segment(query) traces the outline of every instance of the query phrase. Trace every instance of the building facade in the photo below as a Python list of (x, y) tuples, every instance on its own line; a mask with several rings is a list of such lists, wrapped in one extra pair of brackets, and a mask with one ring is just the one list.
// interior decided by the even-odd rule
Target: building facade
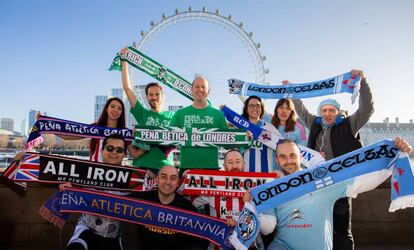
[(400, 123), (398, 116), (394, 122), (390, 122), (389, 118), (384, 119), (382, 123), (367, 123), (360, 131), (361, 139), (364, 145), (368, 145), (383, 139), (393, 139), (398, 136), (403, 138), (408, 141), (409, 144), (414, 145), (414, 124), (413, 119), (409, 119), (409, 123)]
[(27, 135), (27, 126), (26, 128), (27, 124), (26, 119), (23, 119), (20, 126), (20, 132), (23, 136)]
[(3, 129), (10, 131), (14, 131), (14, 119), (10, 118), (1, 118), (0, 121), (0, 128)]
[(96, 95), (94, 98), (94, 122), (98, 121), (98, 120), (103, 109), (104, 108), (107, 101), (110, 97), (107, 95)]
[(31, 130), (36, 121), (36, 113), (39, 111), (34, 110), (30, 110), (28, 116), (28, 132), (29, 134)]

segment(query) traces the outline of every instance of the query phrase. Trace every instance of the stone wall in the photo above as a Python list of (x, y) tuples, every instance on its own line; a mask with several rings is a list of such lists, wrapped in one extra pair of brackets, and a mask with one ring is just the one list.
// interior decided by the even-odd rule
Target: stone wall
[[(34, 250), (64, 249), (73, 232), (77, 216), (72, 217), (62, 231), (55, 226), (46, 222), (38, 215), (37, 210), (57, 189), (33, 184), (29, 184), (29, 188), (24, 199), (18, 196), (3, 185), (0, 185), (0, 249), (23, 250), (29, 249)], [(390, 190), (389, 185), (382, 185), (376, 189), (358, 196), (358, 198), (353, 200), (353, 227), (356, 249), (410, 249), (414, 244), (414, 237), (412, 237), (414, 230), (414, 208), (389, 213), (388, 209), (390, 202)], [(127, 224), (124, 232), (126, 249), (135, 249), (136, 244), (134, 236), (136, 232), (133, 224)], [(3, 247), (7, 242), (8, 248)]]
[(356, 199), (353, 199), (353, 213), (352, 228), (354, 235), (356, 246), (356, 250), (358, 246), (371, 245), (376, 247), (376, 249), (414, 249), (414, 239), (413, 235), (414, 229), (414, 208), (410, 208), (396, 211), (393, 213), (388, 212), (390, 201), (390, 181), (388, 180), (376, 189), (359, 195)]

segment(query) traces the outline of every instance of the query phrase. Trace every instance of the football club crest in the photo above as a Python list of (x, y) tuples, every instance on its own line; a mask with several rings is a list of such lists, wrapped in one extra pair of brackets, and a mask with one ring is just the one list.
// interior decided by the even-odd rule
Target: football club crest
[(240, 94), (243, 84), (240, 80), (234, 79), (229, 79), (228, 82), (229, 86), (229, 90), (230, 94)]
[(238, 236), (238, 238), (245, 242), (250, 240), (255, 236), (258, 229), (259, 224), (257, 219), (253, 212), (247, 209), (243, 209), (243, 210), (240, 216), (239, 222), (236, 228)]

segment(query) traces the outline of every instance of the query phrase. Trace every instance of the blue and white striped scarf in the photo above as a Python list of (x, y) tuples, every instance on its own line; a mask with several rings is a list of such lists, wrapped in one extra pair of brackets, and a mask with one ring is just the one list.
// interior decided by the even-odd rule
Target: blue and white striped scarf
[(232, 78), (228, 80), (229, 90), (230, 94), (235, 94), (243, 96), (250, 96), (254, 95), (266, 99), (274, 99), (291, 98), (298, 99), (315, 97), (335, 94), (344, 93), (352, 93), (352, 104), (358, 95), (360, 86), (360, 76), (352, 77), (351, 71), (343, 74), (326, 79), (307, 83), (297, 83), (286, 85), (266, 85), (246, 82)]

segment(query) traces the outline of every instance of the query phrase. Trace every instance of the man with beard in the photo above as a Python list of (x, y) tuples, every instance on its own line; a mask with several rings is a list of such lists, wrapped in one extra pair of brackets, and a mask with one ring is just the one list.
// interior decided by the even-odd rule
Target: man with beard
[[(173, 230), (160, 228), (161, 227), (151, 226), (138, 225), (138, 250), (163, 250), (167, 249), (174, 250), (180, 250), (191, 249), (198, 250), (203, 249), (202, 243), (206, 245), (205, 240), (180, 233)], [(159, 171), (156, 177), (157, 189), (144, 192), (137, 192), (130, 195), (140, 199), (175, 207), (196, 212), (196, 208), (192, 206), (191, 202), (176, 192), (179, 182), (179, 177), (178, 170), (172, 166), (164, 166)]]
[[(227, 225), (230, 227), (235, 227), (241, 211), (244, 205), (243, 199), (242, 197), (210, 196), (200, 196), (194, 199), (193, 204), (197, 208), (205, 205), (209, 205), (209, 211), (211, 216), (226, 220)], [(238, 151), (233, 149), (226, 152), (224, 159), (224, 171), (239, 172), (243, 171), (244, 165), (245, 165), (242, 154)], [(262, 243), (259, 238), (255, 243), (254, 249), (264, 249)], [(214, 245), (210, 245), (210, 249), (214, 249)]]
[[(135, 118), (138, 125), (159, 126), (169, 126), (174, 113), (170, 111), (162, 111), (161, 109), (163, 101), (163, 89), (159, 83), (148, 83), (145, 89), (146, 98), (151, 108), (150, 110), (146, 109), (138, 100), (132, 88), (129, 75), (128, 63), (126, 61), (122, 61), (122, 76), (123, 88), (127, 96), (131, 106), (131, 112)], [(133, 165), (142, 169), (146, 169), (150, 170), (156, 174), (162, 166), (172, 165), (172, 160), (169, 154), (172, 148), (155, 146), (151, 146), (144, 144), (134, 144), (134, 145), (129, 148), (130, 153), (134, 156)], [(126, 53), (127, 49), (125, 48), (120, 51), (123, 56)]]
[[(265, 228), (261, 226), (261, 232), (265, 234), (272, 232), (275, 227), (277, 227), (277, 235), (267, 249), (271, 250), (304, 249), (322, 249), (329, 250), (333, 248), (333, 221), (332, 210), (336, 200), (343, 197), (356, 197), (357, 194), (371, 190), (375, 188), (392, 174), (388, 171), (379, 171), (347, 180), (310, 193), (283, 204), (266, 212), (265, 217), (261, 216), (260, 221), (266, 221)], [(285, 175), (292, 174), (301, 170), (300, 165), (301, 164), (300, 151), (296, 143), (288, 139), (284, 139), (278, 145), (276, 149), (276, 159), (281, 169)], [(412, 147), (403, 139), (397, 137), (394, 142), (395, 146), (403, 152), (408, 154), (412, 151)], [(250, 193), (246, 192), (243, 197), (246, 202), (253, 200)]]

